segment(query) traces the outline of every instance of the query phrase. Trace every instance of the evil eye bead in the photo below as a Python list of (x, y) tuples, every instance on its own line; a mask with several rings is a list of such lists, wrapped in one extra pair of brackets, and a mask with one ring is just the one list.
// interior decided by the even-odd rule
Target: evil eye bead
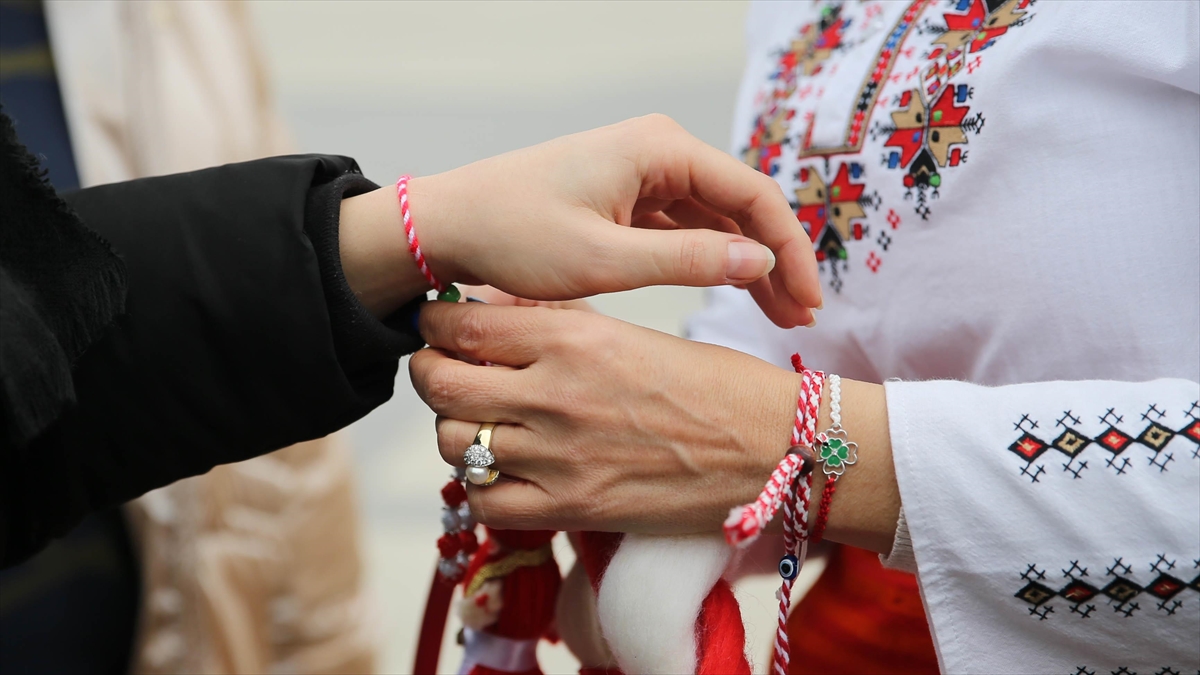
[(789, 580), (793, 580), (797, 575), (799, 571), (799, 562), (796, 556), (790, 554), (784, 556), (779, 563), (778, 570), (782, 578)]

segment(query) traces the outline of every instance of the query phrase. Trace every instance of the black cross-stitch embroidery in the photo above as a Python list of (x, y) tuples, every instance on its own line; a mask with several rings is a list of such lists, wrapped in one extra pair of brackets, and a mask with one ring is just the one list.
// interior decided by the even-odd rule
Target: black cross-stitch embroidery
[(1039, 477), (1046, 472), (1043, 465), (1037, 465), (1034, 471), (1029, 471), (1030, 465), (1026, 465), (1025, 467), (1021, 468), (1020, 473), (1030, 478), (1031, 482), (1035, 483), (1039, 482)]
[(1113, 566), (1106, 569), (1106, 575), (1113, 576), (1118, 572), (1125, 574), (1132, 574), (1132, 568), (1123, 562), (1123, 557), (1121, 558), (1115, 558)]
[(1061, 426), (1066, 427), (1065, 421), (1070, 420), (1074, 425), (1078, 426), (1081, 422), (1079, 418), (1073, 415), (1071, 409), (1063, 412), (1063, 417), (1056, 421), (1056, 426)]
[(1150, 563), (1150, 572), (1160, 573), (1166, 570), (1173, 570), (1176, 565), (1176, 561), (1167, 559), (1164, 554), (1159, 554), (1154, 562)]
[(1080, 578), (1088, 576), (1088, 571), (1086, 567), (1080, 567), (1077, 560), (1072, 560), (1068, 569), (1061, 570), (1064, 577), (1072, 579)]
[(1072, 474), (1074, 479), (1078, 479), (1081, 478), (1081, 474), (1088, 466), (1088, 462), (1084, 460), (1077, 465), (1073, 467), (1070, 461), (1062, 465), (1064, 472), (1068, 472)]
[(1040, 423), (1031, 413), (1023, 413), (1012, 425), (1018, 437), (1006, 448), (1023, 460), (1018, 472), (1032, 484), (1045, 482), (1045, 464), (1035, 462), (1052, 449), (1066, 456), (1067, 461), (1060, 464), (1062, 473), (1070, 476), (1072, 480), (1082, 479), (1089, 462), (1082, 457), (1093, 445), (1105, 450), (1105, 466), (1119, 477), (1132, 471), (1133, 462), (1126, 453), (1137, 445), (1152, 451), (1146, 458), (1146, 466), (1160, 474), (1168, 472), (1179, 459), (1177, 452), (1165, 451), (1175, 438), (1182, 437), (1196, 445), (1191, 451), (1192, 458), (1200, 460), (1200, 402), (1195, 402), (1184, 412), (1191, 421), (1177, 431), (1163, 423), (1167, 416), (1166, 408), (1151, 402), (1139, 417), (1147, 424), (1135, 438), (1119, 427), (1127, 417), (1112, 406), (1093, 416), (1104, 427), (1099, 434), (1091, 435), (1082, 430), (1082, 417), (1070, 409), (1064, 410), (1055, 421), (1053, 429), (1060, 430), (1050, 443), (1039, 435)]
[(1157, 467), (1159, 469), (1160, 473), (1166, 471), (1167, 464), (1174, 459), (1174, 455), (1171, 453), (1167, 453), (1160, 463), (1158, 456), (1151, 456), (1147, 458), (1149, 465)]
[(1158, 554), (1154, 560), (1146, 561), (1146, 568), (1156, 577), (1144, 586), (1135, 578), (1133, 567), (1121, 557), (1115, 558), (1112, 565), (1104, 568), (1107, 579), (1092, 584), (1089, 568), (1078, 559), (1069, 560), (1067, 565), (1058, 568), (1064, 581), (1060, 587), (1048, 579), (1047, 571), (1030, 562), (1018, 576), (1024, 584), (1012, 596), (1028, 604), (1029, 615), (1037, 617), (1039, 621), (1048, 620), (1054, 611), (1053, 599), (1060, 598), (1067, 601), (1069, 613), (1083, 619), (1090, 619), (1097, 610), (1096, 600), (1105, 600), (1116, 614), (1131, 619), (1142, 607), (1138, 597), (1144, 594), (1154, 597), (1156, 609), (1168, 616), (1174, 616), (1186, 601), (1179, 595), (1189, 588), (1200, 593), (1200, 575), (1189, 584), (1169, 573), (1177, 567), (1177, 559), (1170, 558), (1165, 554)]
[[(1106, 465), (1114, 469), (1117, 475), (1124, 475), (1131, 461), (1127, 458), (1121, 458), (1113, 457), (1106, 460)], [(1117, 462), (1118, 458), (1122, 461)]]

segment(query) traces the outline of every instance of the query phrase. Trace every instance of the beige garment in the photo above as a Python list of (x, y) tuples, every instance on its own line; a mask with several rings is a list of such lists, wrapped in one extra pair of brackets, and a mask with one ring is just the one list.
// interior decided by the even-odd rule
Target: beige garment
[[(349, 449), (335, 435), (209, 472), (148, 493), (126, 507), (142, 563), (143, 603), (132, 668), (134, 673), (366, 673), (375, 670), (375, 642), (364, 592), (356, 502)], [(230, 1), (50, 1), (44, 6), (81, 184), (86, 186), (195, 169), (289, 152), (290, 144), (273, 108), (262, 62), (244, 6)]]
[(357, 551), (359, 544), (353, 485), (346, 450), (334, 437), (297, 445), (253, 460), (217, 467), (208, 474), (153, 491), (131, 504), (128, 510), (142, 552), (144, 591), (139, 643), (132, 671), (146, 673), (365, 673), (374, 670), (373, 641)]
[(45, 4), (47, 22), (81, 183), (86, 186), (195, 169), (291, 152), (290, 143), (272, 104), (265, 71), (245, 5), (222, 0), (177, 1), (163, 0), (49, 0)]

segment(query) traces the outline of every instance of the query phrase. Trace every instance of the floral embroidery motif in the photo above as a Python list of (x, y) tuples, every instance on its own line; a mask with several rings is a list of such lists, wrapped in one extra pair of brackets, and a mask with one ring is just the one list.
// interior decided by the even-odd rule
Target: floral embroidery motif
[(821, 72), (825, 64), (835, 52), (846, 46), (843, 39), (851, 22), (841, 17), (841, 3), (823, 7), (819, 21), (804, 25), (788, 47), (779, 54), (775, 68), (769, 76), (770, 88), (764, 95), (764, 109), (756, 119), (748, 145), (743, 152), (743, 161), (763, 173), (773, 176), (778, 172), (778, 158), (782, 155), (784, 146), (790, 143), (788, 136), (790, 123), (795, 115), (795, 110), (787, 108), (786, 103), (796, 92), (799, 77), (810, 77)]
[(950, 82), (961, 70), (973, 75), (983, 62), (978, 53), (994, 45), (997, 38), (1012, 28), (1026, 24), (1032, 16), (1027, 10), (1034, 0), (958, 0), (954, 9), (959, 13), (944, 12), (941, 24), (925, 24), (923, 31), (938, 34), (927, 55), (928, 62), (921, 71), (920, 86), (902, 92), (895, 102), (899, 109), (891, 112), (891, 124), (877, 122), (872, 136), (886, 136), (885, 147), (897, 148), (883, 155), (883, 164), (890, 169), (904, 169), (905, 199), (914, 200), (914, 210), (924, 220), (930, 215), (929, 200), (941, 196), (938, 189), (943, 183), (942, 169), (958, 166), (968, 158), (962, 146), (968, 144), (968, 134), (979, 134), (985, 125), (982, 113), (970, 116), (967, 102), (974, 92), (967, 84)]
[[(831, 285), (839, 291), (841, 286), (840, 272), (844, 270), (847, 258), (846, 242), (862, 239), (869, 234), (869, 228), (864, 221), (867, 208), (878, 209), (880, 201), (877, 193), (865, 194), (865, 186), (862, 181), (865, 172), (861, 164), (853, 162), (840, 164), (832, 180), (827, 179), (817, 167), (801, 168), (797, 175), (798, 185), (794, 192), (796, 200), (793, 206), (799, 220), (816, 245), (816, 256), (819, 262), (829, 261), (832, 274)], [(828, 176), (828, 166), (823, 164), (824, 175)]]
[[(755, 100), (758, 111), (741, 158), (749, 165), (770, 176), (795, 180), (793, 209), (814, 243), (821, 272), (835, 292), (841, 292), (852, 259), (847, 243), (862, 241), (861, 262), (872, 273), (879, 273), (894, 238), (881, 222), (869, 237), (872, 215), (867, 209), (887, 214), (886, 224), (895, 231), (901, 222), (899, 201), (884, 211), (882, 198), (867, 186), (861, 153), (868, 137), (882, 149), (882, 177), (899, 170), (904, 199), (923, 220), (931, 215), (930, 201), (939, 197), (949, 170), (966, 162), (969, 137), (981, 133), (986, 120), (981, 112), (971, 110), (972, 87), (964, 81), (982, 65), (981, 53), (995, 45), (1000, 37), (1031, 21), (1033, 0), (913, 0), (901, 9), (880, 1), (857, 4), (826, 2), (816, 20), (800, 27), (786, 46), (776, 54), (764, 88)], [(814, 137), (819, 102), (826, 94), (826, 85), (845, 54), (878, 44), (855, 95), (850, 97), (844, 130), (839, 134), (827, 121), (820, 139)], [(926, 39), (921, 45), (912, 45), (914, 34)], [(895, 72), (901, 60), (913, 65)], [(926, 12), (939, 3), (947, 8)], [(875, 113), (882, 107), (888, 115)]]
[(1093, 436), (1080, 430), (1083, 420), (1070, 410), (1064, 411), (1054, 424), (1053, 430), (1061, 429), (1053, 441), (1047, 442), (1039, 435), (1040, 422), (1025, 414), (1012, 426), (1020, 435), (1007, 449), (1018, 456), (1024, 463), (1019, 472), (1033, 483), (1042, 483), (1046, 474), (1046, 463), (1035, 463), (1050, 450), (1056, 450), (1066, 457), (1067, 461), (1061, 465), (1063, 472), (1078, 480), (1089, 466), (1089, 460), (1080, 458), (1086, 448), (1094, 444), (1108, 453), (1103, 464), (1117, 475), (1125, 475), (1135, 464), (1125, 452), (1136, 444), (1152, 451), (1147, 457), (1147, 466), (1161, 473), (1168, 472), (1170, 463), (1176, 461), (1176, 450), (1166, 450), (1175, 438), (1184, 438), (1196, 446), (1190, 450), (1190, 459), (1200, 460), (1200, 401), (1182, 412), (1187, 421), (1181, 429), (1174, 430), (1163, 423), (1168, 413), (1151, 403), (1138, 421), (1147, 424), (1136, 437), (1120, 429), (1126, 418), (1111, 407), (1096, 417), (1102, 430)]

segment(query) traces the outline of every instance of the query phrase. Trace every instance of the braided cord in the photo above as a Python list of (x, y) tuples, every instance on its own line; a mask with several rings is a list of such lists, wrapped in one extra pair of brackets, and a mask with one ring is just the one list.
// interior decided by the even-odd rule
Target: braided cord
[(398, 180), (396, 184), (402, 219), (409, 251), (428, 284), (439, 293), (446, 291), (447, 287), (436, 279), (428, 265), (419, 243), (410, 210), (408, 194), (408, 183), (411, 179), (411, 175), (403, 175)]

